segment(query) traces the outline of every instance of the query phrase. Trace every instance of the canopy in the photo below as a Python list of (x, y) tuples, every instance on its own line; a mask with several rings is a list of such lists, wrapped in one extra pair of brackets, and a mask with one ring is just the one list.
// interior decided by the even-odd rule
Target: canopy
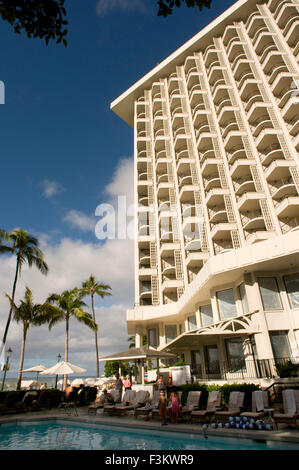
[(86, 369), (84, 369), (78, 366), (72, 364), (68, 362), (63, 361), (57, 363), (53, 366), (52, 367), (41, 372), (41, 375), (67, 375), (75, 373), (79, 373), (86, 372)]
[(146, 360), (149, 359), (159, 359), (166, 358), (172, 359), (178, 357), (174, 354), (168, 353), (164, 351), (159, 351), (154, 349), (150, 349), (142, 347), (138, 348), (132, 348), (125, 351), (113, 354), (103, 357), (99, 359), (100, 362), (109, 361), (132, 361), (140, 359)]
[(72, 386), (76, 386), (83, 385), (85, 384), (85, 380), (83, 379), (78, 378), (74, 380), (73, 380), (71, 384)]
[(39, 365), (35, 366), (31, 368), (24, 370), (22, 371), (26, 373), (29, 372), (34, 372), (39, 373), (44, 371), (45, 369), (46, 371), (46, 367), (42, 365)]
[(21, 388), (24, 389), (24, 388), (26, 389), (30, 387), (37, 386), (39, 385), (37, 381), (31, 380), (22, 380), (21, 383)]

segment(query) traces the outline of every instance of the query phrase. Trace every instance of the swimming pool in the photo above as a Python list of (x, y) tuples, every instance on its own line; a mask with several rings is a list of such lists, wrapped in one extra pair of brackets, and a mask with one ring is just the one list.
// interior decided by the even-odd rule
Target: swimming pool
[(22, 421), (0, 425), (0, 449), (15, 450), (142, 450), (251, 450), (275, 450), (290, 450), (299, 448), (298, 444), (273, 441), (259, 442), (250, 439), (208, 436), (208, 439), (202, 435), (139, 429), (84, 423), (59, 419), (31, 422)]

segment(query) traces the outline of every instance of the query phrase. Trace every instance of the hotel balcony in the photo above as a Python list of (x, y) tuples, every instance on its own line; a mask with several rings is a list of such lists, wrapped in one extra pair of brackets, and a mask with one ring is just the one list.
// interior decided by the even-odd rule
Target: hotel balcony
[(181, 206), (181, 210), (182, 218), (183, 220), (189, 217), (195, 217), (197, 214), (194, 199), (183, 203)]
[(236, 26), (231, 24), (228, 24), (225, 28), (223, 36), (223, 43), (226, 48), (231, 40), (234, 38), (239, 37), (238, 34), (238, 29), (240, 29)]
[(229, 251), (233, 250), (233, 245), (229, 232), (229, 238), (225, 239), (218, 239), (213, 243), (214, 247), (215, 255), (221, 254)]
[(184, 234), (184, 246), (185, 252), (201, 252), (202, 246), (201, 240), (199, 234), (200, 233), (196, 233), (195, 228), (196, 227), (198, 231), (198, 226), (197, 224), (193, 224), (193, 230), (191, 226), (191, 231), (192, 235), (190, 235), (190, 232)]
[(252, 64), (254, 63), (253, 60), (248, 59), (239, 61), (237, 66), (235, 69), (234, 73), (234, 77), (237, 82), (238, 89), (240, 89), (247, 77), (249, 79), (248, 75), (253, 73), (252, 70)]
[(212, 228), (215, 224), (223, 223), (227, 223), (228, 221), (227, 213), (226, 208), (224, 204), (216, 206), (215, 206), (209, 209), (208, 208), (209, 220)]
[(172, 243), (173, 241), (173, 234), (171, 226), (168, 230), (160, 230), (160, 243)]
[(220, 50), (215, 48), (217, 47), (213, 44), (209, 46), (208, 46), (205, 51), (203, 55), (203, 58), (206, 70), (210, 67), (212, 63), (216, 62), (219, 58), (218, 59), (218, 54), (220, 51)]
[(224, 195), (229, 195), (231, 190), (227, 189), (219, 188), (215, 188), (213, 189), (212, 189), (206, 193), (206, 205), (209, 206), (218, 206), (222, 204), (223, 202)]
[(187, 75), (186, 76), (186, 80), (188, 92), (194, 85), (199, 84), (199, 77), (202, 72), (199, 72), (197, 68), (198, 67), (194, 67), (189, 70)]
[(290, 175), (290, 168), (295, 167), (296, 167), (296, 163), (292, 161), (286, 160), (276, 160), (271, 163), (267, 169), (266, 169), (264, 174), (266, 179), (269, 181), (279, 180), (282, 178), (288, 178)]
[[(182, 229), (185, 234), (186, 231), (187, 233), (191, 226), (192, 227), (197, 227), (199, 220), (198, 216), (196, 214), (192, 215), (188, 213), (188, 215), (184, 215), (186, 216), (182, 218)], [(196, 228), (193, 230), (198, 231)]]
[(234, 75), (239, 67), (243, 68), (244, 67), (248, 65), (249, 61), (249, 60), (245, 53), (243, 52), (241, 52), (241, 53), (236, 56), (238, 57), (235, 57), (233, 62), (231, 66), (232, 68), (233, 75)]
[(246, 24), (246, 28), (248, 33), (251, 38), (253, 38), (256, 33), (259, 29), (260, 28), (264, 26), (265, 24), (263, 17), (262, 17), (260, 12), (256, 11), (251, 14), (247, 20)]
[(161, 244), (160, 249), (160, 254), (161, 258), (171, 257), (172, 256), (173, 257), (175, 249), (176, 250), (181, 250), (181, 246), (179, 242), (173, 243), (175, 242), (165, 242), (165, 241)]
[(152, 269), (149, 265), (148, 267), (142, 266), (144, 267), (139, 268), (138, 273), (138, 277), (140, 281), (146, 281), (151, 280), (151, 276), (157, 276), (157, 269), (153, 268)]
[(174, 89), (178, 89), (179, 87), (179, 83), (183, 80), (179, 77), (178, 77), (176, 73), (172, 73), (169, 77), (168, 82), (168, 93), (171, 94)]
[(217, 114), (219, 116), (223, 108), (228, 107), (233, 107), (229, 94), (226, 92), (221, 98), (218, 102), (215, 103)]
[(299, 32), (299, 15), (297, 14), (298, 15), (291, 16), (289, 20), (286, 23), (283, 31), (283, 35), (284, 35), (287, 42), (291, 47), (295, 47), (298, 42)]
[(251, 174), (250, 169), (250, 165), (254, 165), (256, 163), (253, 159), (251, 160), (246, 158), (244, 159), (237, 159), (231, 167), (230, 170), (230, 174), (233, 180), (237, 180), (241, 178), (245, 178), (248, 176), (249, 178)]
[(255, 190), (255, 186), (251, 173), (239, 179), (234, 182), (235, 192), (236, 195), (239, 199), (243, 194), (247, 193), (256, 191)]
[(184, 282), (183, 280), (175, 279), (164, 279), (162, 283), (161, 289), (163, 293), (164, 294), (173, 291), (177, 291), (177, 289), (181, 287), (182, 289), (184, 286)]
[(280, 219), (285, 218), (298, 218), (299, 216), (299, 197), (297, 196), (294, 196), (290, 197), (286, 197), (280, 201), (275, 205), (275, 210), (276, 214)]
[(175, 108), (172, 113), (171, 115), (172, 119), (172, 126), (173, 130), (174, 130), (182, 126), (184, 126), (184, 118), (188, 117), (188, 114), (183, 112), (183, 110), (181, 106)]
[(151, 162), (151, 157), (150, 153), (146, 150), (137, 150), (137, 160), (141, 162), (148, 163), (146, 162)]
[(262, 26), (256, 33), (254, 46), (256, 54), (262, 58), (264, 52), (267, 48), (269, 46), (275, 44), (273, 39), (273, 35), (266, 26)]
[[(251, 109), (256, 105), (256, 106), (260, 104), (263, 105), (265, 104), (262, 97), (257, 88), (255, 90), (246, 97), (244, 105), (245, 107), (245, 111), (248, 113), (250, 113)], [(268, 102), (266, 105), (268, 106)]]
[(220, 61), (216, 61), (211, 64), (211, 66), (210, 71), (208, 75), (208, 80), (210, 85), (213, 86), (218, 79), (222, 76), (223, 76), (223, 73), (226, 69), (226, 67), (221, 66), (219, 62)]
[(268, 129), (273, 129), (274, 127), (273, 123), (270, 118), (269, 114), (264, 114), (266, 115), (260, 116), (253, 121), (251, 126), (250, 126), (254, 137), (257, 138), (263, 130)]
[(157, 197), (160, 199), (164, 199), (169, 197), (169, 188), (174, 185), (173, 184), (166, 181), (162, 182), (157, 185)]
[(161, 93), (156, 93), (152, 100), (152, 105), (153, 113), (154, 113), (159, 110), (162, 110), (162, 106), (166, 101), (164, 97), (163, 99)]
[(224, 146), (227, 152), (231, 153), (234, 148), (239, 145), (240, 145), (240, 140), (242, 143), (242, 137), (248, 136), (247, 135), (246, 131), (242, 131), (235, 129), (232, 130), (229, 130), (228, 134), (224, 140)]
[(243, 160), (244, 159), (248, 160), (247, 157), (246, 151), (243, 145), (242, 139), (239, 139), (239, 140), (238, 144), (231, 148), (227, 155), (227, 158), (230, 165), (233, 165), (237, 160), (241, 159)]
[(283, 131), (279, 129), (267, 128), (261, 131), (255, 142), (257, 148), (260, 152), (264, 153), (265, 149), (272, 146), (274, 144), (276, 144), (278, 135), (282, 135)]
[(284, 28), (287, 24), (289, 20), (297, 16), (298, 16), (298, 4), (294, 4), (293, 2), (282, 2), (282, 5), (279, 6), (274, 14), (277, 23), (280, 28)]
[(202, 108), (201, 106), (197, 109), (195, 109), (195, 111), (193, 114), (193, 125), (195, 129), (199, 129), (205, 122), (207, 123), (208, 116), (212, 114), (213, 113), (209, 110), (206, 110), (204, 106), (204, 104)]
[(246, 232), (245, 233), (246, 244), (250, 245), (263, 241), (267, 240), (275, 236), (275, 231), (259, 230), (258, 231)]
[(237, 131), (239, 130), (238, 125), (235, 119), (235, 118), (232, 119), (222, 124), (221, 129), (222, 135), (222, 139), (226, 140), (225, 139), (230, 132), (233, 131)]
[(159, 199), (158, 202), (158, 212), (169, 212), (171, 210), (171, 206), (169, 198), (168, 197), (164, 199)]
[(273, 200), (276, 201), (280, 202), (284, 199), (290, 197), (294, 197), (298, 196), (298, 192), (295, 184), (293, 179), (290, 174), (288, 177), (283, 178), (271, 182), (270, 190)]
[(297, 89), (289, 89), (284, 92), (283, 96), (280, 97), (279, 106), (281, 109), (282, 107), (281, 113), (284, 120), (288, 122), (298, 118), (299, 112), (299, 97)]
[(195, 163), (195, 160), (190, 158), (182, 158), (177, 161), (177, 173), (180, 177), (189, 174), (191, 174), (190, 163)]
[(239, 89), (239, 93), (242, 100), (247, 104), (249, 96), (260, 95), (260, 91), (258, 86), (261, 82), (255, 78), (254, 77), (251, 73), (247, 76), (243, 77), (242, 84)]
[(211, 228), (210, 235), (213, 241), (218, 240), (231, 240), (231, 231), (237, 229), (237, 225), (234, 223), (223, 223), (221, 222), (216, 224)]
[(236, 106), (232, 106), (229, 99), (229, 103), (221, 107), (221, 110), (218, 115), (218, 122), (220, 126), (223, 126), (225, 122), (232, 121), (235, 115), (235, 111), (237, 111), (240, 109)]
[[(207, 177), (211, 174), (216, 172), (219, 164), (223, 164), (223, 163), (222, 159), (210, 158), (206, 157), (203, 161), (201, 160), (201, 173), (203, 177)], [(215, 152), (211, 151), (210, 151), (212, 155)]]
[(283, 58), (285, 54), (278, 50), (276, 46), (269, 46), (263, 55), (262, 67), (265, 74), (269, 74), (274, 67), (281, 63), (281, 59)]
[(209, 148), (213, 149), (213, 146), (212, 139), (217, 137), (216, 131), (215, 133), (211, 133), (211, 132), (208, 126), (205, 127), (206, 130), (203, 129), (202, 131), (198, 133), (197, 138), (197, 147), (199, 152), (203, 152), (203, 149)]
[(196, 269), (200, 270), (205, 262), (209, 259), (209, 253), (205, 252), (197, 251), (188, 251), (185, 261), (185, 263), (188, 269), (192, 269), (192, 270)]
[(282, 149), (277, 139), (273, 139), (270, 146), (264, 148), (260, 154), (261, 161), (263, 165), (267, 167), (268, 166), (273, 162), (278, 161), (285, 160), (284, 154)]
[(239, 36), (238, 35), (236, 36), (231, 38), (226, 47), (226, 53), (230, 62), (233, 62), (234, 58), (242, 52), (244, 52), (244, 48), (243, 47), (245, 43), (241, 40)]
[(139, 250), (139, 266), (140, 268), (146, 266), (150, 266), (150, 250)]
[(139, 226), (138, 237), (140, 238), (144, 237), (148, 237), (150, 234), (150, 228), (148, 224), (144, 224)]
[(161, 268), (163, 277), (171, 278), (175, 278), (176, 276), (176, 268), (174, 258), (169, 258), (167, 259), (162, 259)]
[(269, 103), (266, 103), (262, 101), (258, 101), (258, 102), (253, 103), (249, 110), (247, 112), (247, 119), (250, 125), (253, 126), (257, 126), (257, 120), (263, 116), (267, 115), (270, 120), (268, 113), (268, 108), (273, 106)]
[(180, 151), (185, 149), (187, 144), (187, 139), (190, 139), (191, 137), (191, 132), (187, 133), (185, 127), (181, 127), (174, 132), (174, 148), (176, 153), (180, 152)]
[(231, 86), (227, 84), (226, 83), (224, 79), (219, 79), (221, 80), (217, 80), (213, 87), (212, 96), (215, 103), (217, 103), (225, 97), (228, 96), (228, 90), (232, 90), (232, 86)]
[(140, 300), (145, 301), (140, 303), (144, 305), (150, 304), (151, 305), (152, 296), (151, 283), (140, 282)]
[(219, 174), (219, 172), (218, 171), (213, 174), (209, 175), (209, 177), (204, 178), (204, 185), (205, 191), (208, 191), (215, 188), (220, 188), (221, 186), (221, 182)]
[(146, 196), (139, 198), (138, 201), (139, 206), (138, 209), (139, 211), (145, 209), (149, 209), (149, 200), (147, 196)]
[(251, 234), (251, 233), (259, 231), (265, 231), (265, 223), (263, 215), (261, 210), (259, 208), (258, 210), (252, 211), (248, 211), (245, 213), (241, 213), (241, 220), (243, 228), (243, 230)]
[(239, 211), (252, 211), (257, 210), (260, 206), (259, 202), (261, 199), (265, 199), (265, 195), (264, 192), (259, 192), (253, 191), (255, 192), (247, 192), (238, 198), (237, 205)]
[(277, 74), (271, 86), (272, 91), (273, 93), (276, 97), (280, 97), (286, 91), (291, 90), (293, 82), (294, 82), (294, 74), (288, 71), (287, 67), (284, 64), (284, 66), (280, 63), (277, 67), (275, 71)]

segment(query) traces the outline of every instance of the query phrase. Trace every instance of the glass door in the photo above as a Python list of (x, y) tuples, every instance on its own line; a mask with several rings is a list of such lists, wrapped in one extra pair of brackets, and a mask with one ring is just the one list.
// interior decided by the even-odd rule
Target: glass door
[(208, 345), (206, 346), (205, 347), (205, 353), (206, 371), (208, 375), (213, 375), (216, 379), (216, 376), (220, 376), (220, 368), (219, 359), (218, 346), (216, 345)]

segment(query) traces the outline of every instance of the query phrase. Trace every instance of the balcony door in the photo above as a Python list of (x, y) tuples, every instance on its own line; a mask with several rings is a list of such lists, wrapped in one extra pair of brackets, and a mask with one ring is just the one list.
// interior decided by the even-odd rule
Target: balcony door
[(218, 346), (216, 345), (208, 345), (204, 347), (205, 355), (206, 373), (213, 378), (217, 378), (218, 376), (220, 379), (220, 370), (219, 357)]

